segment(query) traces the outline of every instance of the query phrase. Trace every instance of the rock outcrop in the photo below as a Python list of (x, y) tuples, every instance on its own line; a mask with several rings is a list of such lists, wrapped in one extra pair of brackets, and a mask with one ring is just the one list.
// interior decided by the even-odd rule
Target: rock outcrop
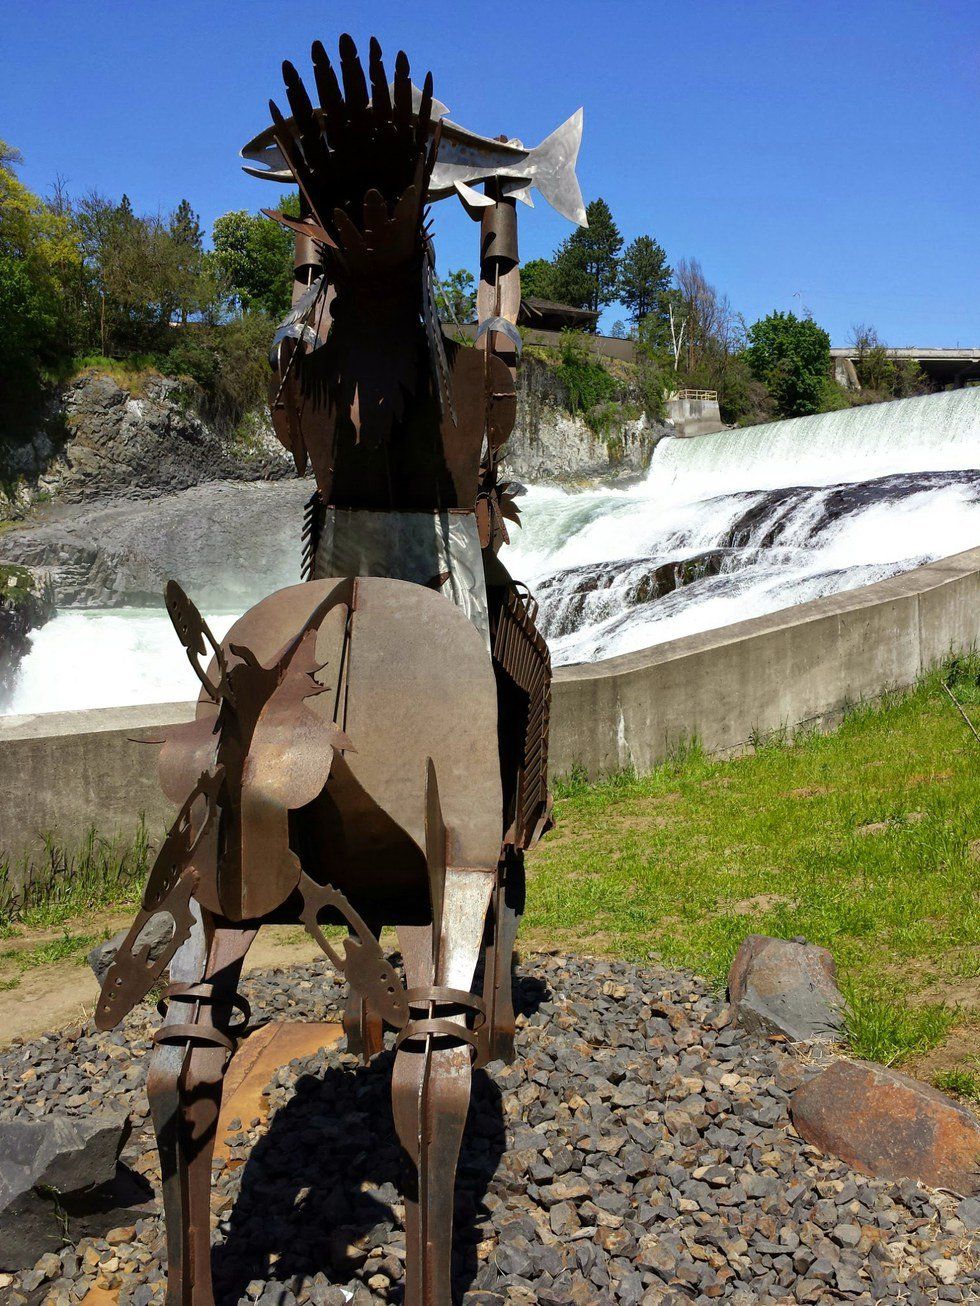
[(594, 430), (581, 413), (572, 412), (571, 397), (554, 368), (529, 355), (523, 360), (518, 375), (517, 423), (505, 451), (504, 474), (533, 483), (573, 484), (595, 479), (607, 480), (637, 478), (646, 473), (655, 444), (672, 430), (665, 424), (653, 422), (642, 412), (639, 398), (624, 381), (619, 400), (604, 407)]
[(304, 503), (312, 490), (309, 482), (293, 479), (271, 483), (218, 482), (151, 498), (52, 505), (44, 519), (0, 535), (0, 558), (21, 564), (47, 579), (58, 607), (162, 606), (162, 592), (167, 579), (175, 576), (205, 609), (233, 611), (252, 603), (257, 586), (270, 590), (300, 580), (301, 535)]
[(45, 623), (54, 613), (53, 589), (44, 574), (38, 574), (25, 567), (0, 564), (0, 702), (11, 690), (20, 661), (28, 651), (30, 633)]
[(106, 498), (142, 498), (177, 492), (192, 486), (212, 481), (274, 479), (293, 474), (292, 460), (275, 440), (270, 425), (256, 417), (246, 422), (238, 435), (224, 436), (206, 423), (194, 409), (190, 384), (150, 373), (142, 379), (139, 387), (130, 389), (111, 376), (93, 370), (82, 373), (51, 400), (30, 441), (8, 444), (4, 454), (6, 480), (20, 482), (19, 504), (53, 498), (69, 503)]

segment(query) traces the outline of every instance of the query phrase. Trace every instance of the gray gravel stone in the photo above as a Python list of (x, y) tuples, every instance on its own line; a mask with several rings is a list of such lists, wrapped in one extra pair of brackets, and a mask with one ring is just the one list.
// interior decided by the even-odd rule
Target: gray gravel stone
[[(699, 980), (660, 968), (546, 955), (529, 958), (516, 982), (519, 1016), (514, 1065), (495, 1063), (474, 1075), (473, 1102), (460, 1161), (457, 1209), (457, 1293), (468, 1306), (723, 1302), (939, 1301), (972, 1300), (980, 1287), (973, 1207), (943, 1194), (868, 1179), (807, 1148), (788, 1125), (787, 1098), (804, 1074), (796, 1055), (718, 1019), (718, 1003)], [(390, 1120), (390, 1048), (364, 1069), (340, 1051), (323, 1051), (279, 1069), (268, 1092), (270, 1122), (239, 1120), (227, 1163), (216, 1166), (214, 1264), (219, 1302), (293, 1302), (316, 1306), (403, 1301), (405, 1255), (400, 1153)], [(115, 1100), (138, 1121), (123, 1158), (159, 1183), (145, 1110), (142, 1049), (157, 1019), (147, 1003), (111, 1036), (84, 1030), (18, 1045), (0, 1054), (3, 1117), (41, 1120), (62, 1109), (83, 1117), (104, 1101)], [(137, 1220), (123, 1243), (83, 1237), (37, 1291), (52, 1294), (52, 1306), (73, 1306), (100, 1277), (115, 1275), (127, 1306), (161, 1306), (165, 1292), (163, 1224), (156, 1213)], [(278, 1019), (338, 1019), (345, 995), (325, 963), (297, 970), (252, 973), (242, 987), (257, 1016)], [(27, 1299), (21, 1276), (9, 1288)]]

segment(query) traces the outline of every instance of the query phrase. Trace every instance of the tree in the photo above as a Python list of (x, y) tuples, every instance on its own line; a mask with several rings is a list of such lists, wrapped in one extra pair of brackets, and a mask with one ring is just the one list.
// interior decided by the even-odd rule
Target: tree
[(550, 260), (538, 258), (529, 261), (521, 266), (520, 273), (522, 296), (552, 301), (556, 300), (555, 283), (555, 266)]
[(830, 336), (810, 318), (799, 319), (792, 313), (774, 312), (749, 327), (746, 355), (752, 374), (767, 387), (775, 404), (777, 417), (793, 417), (811, 414), (820, 410), (830, 376)]
[(902, 398), (929, 392), (928, 381), (917, 359), (895, 358), (872, 325), (860, 324), (852, 327), (851, 343), (855, 351), (855, 369), (861, 389), (872, 391), (885, 398)]
[(174, 240), (169, 224), (156, 215), (137, 216), (127, 195), (117, 203), (93, 191), (73, 206), (73, 219), (85, 264), (85, 303), (91, 331), (103, 353), (123, 354), (155, 349), (170, 343), (165, 332), (174, 316), (197, 299), (192, 282), (200, 255), (196, 256), (193, 268), (188, 247)]
[(652, 237), (644, 235), (636, 238), (627, 248), (619, 262), (617, 287), (619, 300), (629, 311), (630, 317), (635, 326), (654, 312), (660, 304), (663, 296), (669, 289), (673, 275), (672, 269), (667, 265), (665, 250)]
[(473, 275), (465, 269), (456, 269), (450, 271), (445, 278), (440, 280), (436, 295), (440, 316), (445, 321), (461, 324), (472, 320), (476, 309), (476, 289)]
[(65, 298), (82, 262), (70, 222), (64, 216), (53, 213), (39, 197), (26, 188), (13, 172), (22, 159), (18, 151), (0, 141), (0, 392), (27, 391), (36, 384), (45, 369), (54, 365), (70, 352), (72, 343), (62, 328)]
[[(216, 220), (212, 233), (215, 261), (242, 311), (261, 310), (278, 319), (288, 312), (292, 299), (294, 239), (290, 232), (272, 220), (241, 210), (225, 213)], [(298, 217), (298, 196), (287, 196), (282, 206), (283, 211)]]
[(182, 199), (170, 217), (168, 230), (174, 249), (174, 268), (176, 284), (177, 306), (181, 323), (185, 325), (190, 314), (198, 310), (200, 306), (200, 283), (203, 267), (203, 230), (196, 214), (187, 199)]
[(562, 243), (555, 257), (555, 297), (562, 302), (589, 309), (597, 313), (606, 305), (616, 300), (618, 279), (618, 257), (622, 244), (622, 237), (606, 202), (600, 197), (587, 206), (588, 227), (578, 229)]
[(681, 259), (675, 272), (676, 294), (671, 301), (674, 308), (674, 327), (679, 336), (681, 323), (684, 327), (683, 348), (686, 372), (693, 373), (704, 364), (709, 353), (719, 350), (731, 352), (735, 332), (736, 320), (727, 297), (720, 294), (708, 280), (699, 262), (694, 259)]

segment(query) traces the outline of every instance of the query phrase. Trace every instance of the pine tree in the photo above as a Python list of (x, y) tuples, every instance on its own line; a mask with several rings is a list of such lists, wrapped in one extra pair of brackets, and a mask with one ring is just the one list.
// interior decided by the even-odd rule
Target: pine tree
[(597, 313), (606, 305), (615, 301), (617, 293), (619, 254), (623, 241), (608, 205), (601, 197), (587, 205), (588, 227), (578, 229), (562, 243), (555, 257), (555, 286), (556, 298), (579, 307), (586, 307)]
[(663, 297), (670, 286), (673, 273), (667, 262), (665, 252), (656, 240), (646, 234), (638, 237), (628, 246), (619, 263), (618, 284), (618, 299), (628, 308), (632, 322), (637, 326), (663, 303)]
[(177, 305), (181, 323), (186, 324), (189, 314), (199, 307), (199, 284), (203, 263), (203, 229), (200, 224), (199, 218), (186, 198), (181, 200), (169, 219), (168, 232), (172, 246), (173, 268)]
[(171, 216), (169, 224), (169, 233), (174, 242), (181, 245), (185, 245), (196, 250), (201, 250), (203, 246), (203, 229), (200, 224), (199, 217), (193, 210), (187, 199), (182, 199)]

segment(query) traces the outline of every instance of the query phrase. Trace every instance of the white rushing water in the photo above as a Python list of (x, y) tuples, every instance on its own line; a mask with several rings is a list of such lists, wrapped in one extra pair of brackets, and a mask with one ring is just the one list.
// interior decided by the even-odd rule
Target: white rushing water
[[(682, 440), (669, 438), (657, 445), (646, 480), (626, 490), (600, 489), (576, 493), (532, 487), (521, 500), (524, 526), (507, 555), (508, 566), (537, 591), (555, 664), (594, 660), (722, 626), (875, 580), (980, 543), (980, 389), (950, 392)], [(686, 563), (687, 572), (706, 573), (661, 596), (650, 596), (652, 572)]]
[[(524, 528), (503, 555), (512, 573), (535, 587), (555, 664), (593, 660), (721, 626), (886, 577), (926, 561), (980, 545), (980, 388), (861, 408), (684, 440), (666, 439), (657, 446), (646, 480), (627, 489), (600, 488), (575, 493), (533, 486), (521, 500)], [(198, 686), (162, 609), (132, 608), (107, 611), (65, 611), (34, 635), (12, 698), (0, 711), (30, 712), (187, 699)], [(280, 558), (274, 574), (256, 570), (252, 603), (282, 582)], [(220, 639), (237, 613), (209, 613), (214, 632)]]

